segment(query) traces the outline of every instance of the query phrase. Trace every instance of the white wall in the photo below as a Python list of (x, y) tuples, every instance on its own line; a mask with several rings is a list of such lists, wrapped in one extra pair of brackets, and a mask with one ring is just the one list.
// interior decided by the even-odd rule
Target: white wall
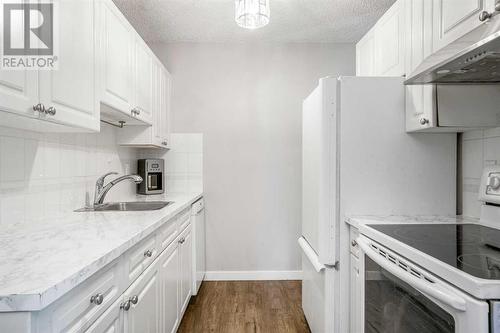
[[(96, 178), (109, 171), (126, 172), (137, 172), (137, 150), (119, 147), (115, 143), (115, 129), (103, 124), (100, 134), (45, 134), (0, 127), (0, 225), (5, 224), (40, 221), (46, 218), (54, 218), (70, 212), (85, 205), (86, 198), (92, 202)], [(135, 196), (135, 184), (124, 182), (109, 192), (108, 200), (126, 200)]]
[(298, 271), (301, 267), (297, 239), (300, 235), (301, 201), (301, 102), (317, 84), (319, 77), (330, 75), (353, 75), (355, 71), (355, 45), (336, 44), (231, 44), (175, 43), (151, 46), (173, 75), (172, 127), (174, 132), (200, 132), (204, 134), (204, 189), (207, 206), (207, 265), (209, 271)]
[(500, 128), (465, 132), (462, 137), (462, 187), (463, 215), (480, 218), (480, 208), (481, 204), (478, 200), (479, 183), (483, 168), (487, 166), (500, 164)]

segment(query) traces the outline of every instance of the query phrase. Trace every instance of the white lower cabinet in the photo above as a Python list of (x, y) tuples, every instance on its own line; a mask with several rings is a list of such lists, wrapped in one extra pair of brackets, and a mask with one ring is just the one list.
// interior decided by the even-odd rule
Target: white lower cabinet
[(363, 308), (362, 304), (363, 300), (363, 277), (359, 275), (362, 271), (360, 265), (359, 252), (359, 247), (356, 241), (359, 235), (359, 232), (357, 228), (351, 226), (350, 231), (350, 295), (349, 324), (351, 333), (360, 333), (364, 332), (363, 322), (364, 323), (362, 310)]
[(159, 332), (160, 320), (160, 283), (160, 265), (157, 259), (132, 285), (124, 294), (123, 301), (120, 305), (124, 312), (124, 327), (123, 332), (132, 333), (152, 333)]
[(362, 286), (360, 284), (362, 280), (360, 274), (359, 259), (352, 254), (350, 256), (350, 322), (350, 332), (355, 333), (359, 333), (363, 332), (363, 323), (361, 311), (362, 307), (361, 301), (361, 290)]
[(160, 291), (161, 297), (160, 301), (162, 310), (160, 314), (160, 326), (161, 332), (167, 333), (171, 333), (175, 332), (179, 323), (180, 319), (179, 294), (179, 286), (180, 282), (179, 275), (180, 260), (179, 255), (179, 242), (173, 242), (162, 254), (159, 259), (160, 263)]
[(129, 333), (175, 333), (192, 296), (192, 270), (193, 242), (190, 219), (190, 209), (185, 209), (111, 263), (101, 269), (65, 295), (39, 312), (0, 312), (0, 327), (9, 327), (9, 331), (16, 332), (50, 333), (75, 332), (100, 333), (118, 332)]
[(84, 332), (88, 333), (103, 333), (122, 332), (122, 321), (120, 304), (123, 302), (120, 298), (119, 300), (109, 307), (103, 315), (97, 319), (97, 320), (89, 329)]
[(187, 307), (192, 294), (192, 244), (191, 229), (191, 225), (187, 225), (189, 226), (182, 232), (179, 240), (180, 248), (180, 275), (181, 273), (180, 282), (180, 312), (183, 313)]

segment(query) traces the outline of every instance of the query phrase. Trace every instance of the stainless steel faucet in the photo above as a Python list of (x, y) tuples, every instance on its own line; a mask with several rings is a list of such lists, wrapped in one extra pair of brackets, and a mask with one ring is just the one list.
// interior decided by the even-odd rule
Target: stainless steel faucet
[(110, 172), (98, 178), (96, 182), (94, 197), (94, 206), (101, 205), (103, 204), (104, 199), (106, 195), (113, 186), (122, 181), (127, 180), (131, 180), (138, 184), (144, 180), (138, 175), (125, 175), (117, 178), (111, 181), (106, 185), (104, 187), (104, 181), (107, 176), (112, 175), (117, 175), (117, 172)]

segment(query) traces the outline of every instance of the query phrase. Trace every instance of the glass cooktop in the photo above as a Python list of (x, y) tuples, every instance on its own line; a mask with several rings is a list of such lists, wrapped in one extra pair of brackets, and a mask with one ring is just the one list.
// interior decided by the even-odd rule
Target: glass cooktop
[(486, 279), (500, 279), (500, 230), (474, 224), (411, 224), (397, 225), (393, 224), (391, 225), (370, 225), (370, 227), (454, 267), (476, 277)]

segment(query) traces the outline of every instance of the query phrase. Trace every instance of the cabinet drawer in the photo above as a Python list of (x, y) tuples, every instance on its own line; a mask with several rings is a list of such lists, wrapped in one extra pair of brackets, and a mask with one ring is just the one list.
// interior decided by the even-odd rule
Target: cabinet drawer
[(157, 246), (160, 252), (167, 248), (170, 243), (177, 237), (178, 231), (178, 221), (175, 219), (173, 219), (160, 228), (157, 233)]
[(350, 229), (350, 252), (357, 258), (359, 258), (359, 246), (356, 241), (359, 235), (359, 233), (358, 229), (351, 226)]
[(79, 332), (86, 329), (114, 302), (115, 302), (125, 289), (122, 276), (121, 263), (116, 261), (100, 272), (99, 272), (49, 307), (41, 312), (38, 321), (39, 332)]
[(155, 233), (139, 243), (125, 254), (125, 262), (126, 272), (129, 284), (133, 282), (153, 261), (154, 259), (159, 253), (158, 249), (156, 247), (156, 240)]
[(189, 225), (190, 221), (190, 210), (188, 209), (180, 214), (178, 218), (179, 232), (181, 232)]

